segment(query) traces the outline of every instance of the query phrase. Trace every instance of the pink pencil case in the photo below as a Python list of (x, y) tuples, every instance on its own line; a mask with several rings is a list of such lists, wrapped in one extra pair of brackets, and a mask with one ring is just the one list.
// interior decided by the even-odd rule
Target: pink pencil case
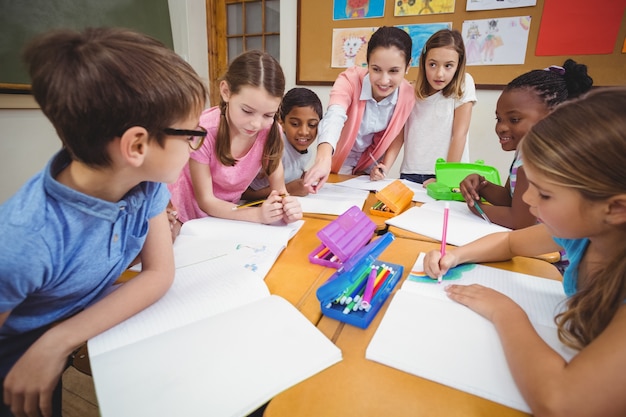
[(376, 226), (360, 208), (353, 206), (316, 233), (322, 243), (314, 250), (309, 255), (310, 262), (334, 268), (338, 268), (361, 248), (369, 243), (374, 234)]

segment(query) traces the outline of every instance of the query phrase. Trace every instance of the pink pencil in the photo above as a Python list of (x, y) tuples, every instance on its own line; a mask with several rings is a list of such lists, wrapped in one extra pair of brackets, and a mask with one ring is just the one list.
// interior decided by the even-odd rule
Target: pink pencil
[[(444, 208), (443, 226), (442, 235), (441, 245), (440, 249), (441, 257), (445, 256), (446, 244), (447, 232), (448, 224), (449, 208), (449, 204), (450, 203), (446, 202)], [(442, 278), (441, 274), (438, 278), (438, 282), (440, 283), (442, 282)]]

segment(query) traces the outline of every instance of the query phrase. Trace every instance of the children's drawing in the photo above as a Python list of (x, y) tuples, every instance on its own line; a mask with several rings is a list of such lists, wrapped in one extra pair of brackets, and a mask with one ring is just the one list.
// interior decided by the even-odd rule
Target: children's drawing
[(455, 4), (455, 0), (396, 0), (394, 8), (394, 16), (401, 16), (424, 15), (450, 13), (454, 13)]
[(266, 251), (266, 246), (261, 244), (256, 245), (244, 244), (237, 244), (236, 249), (237, 250), (251, 250), (253, 253), (257, 253)]
[(452, 22), (443, 22), (441, 23), (417, 24), (396, 26), (406, 31), (411, 36), (413, 45), (412, 46), (412, 55), (411, 66), (416, 68), (419, 64), (419, 58), (424, 45), (431, 35), (442, 29), (452, 29)]
[(467, 0), (466, 9), (468, 11), (486, 10), (505, 9), (524, 7), (535, 6), (536, 4), (536, 0)]
[(255, 272), (259, 269), (258, 268), (257, 264), (254, 263), (244, 264), (244, 268), (249, 270), (253, 272)]
[(486, 36), (483, 41), (480, 49), (482, 56), (483, 62), (489, 62), (493, 61), (494, 53), (496, 48), (502, 46), (503, 42), (501, 36), (497, 33), (499, 32), (498, 25), (498, 20), (494, 19), (488, 20), (488, 25), (487, 29)]
[[(456, 267), (450, 269), (442, 278), (444, 280), (457, 280), (461, 278), (465, 272), (473, 269), (477, 264), (463, 264)], [(413, 282), (432, 283), (438, 283), (438, 280), (430, 277), (423, 271), (418, 269), (418, 271), (414, 268), (406, 279)]]
[(333, 0), (333, 20), (373, 18), (382, 17), (384, 16), (384, 0)]
[(354, 66), (367, 66), (366, 52), (367, 50), (367, 43), (372, 34), (377, 30), (377, 27), (366, 27), (364, 28), (351, 28), (333, 29), (332, 54), (331, 67), (336, 68), (346, 68)]
[(352, 36), (344, 40), (342, 48), (344, 53), (345, 63), (345, 67), (350, 67), (355, 65), (355, 59), (361, 47), (367, 43), (367, 39), (364, 37), (360, 37)]
[(482, 62), (481, 61), (480, 40), (481, 34), (480, 30), (478, 26), (475, 22), (472, 22), (466, 32), (464, 36), (464, 40), (466, 51), (466, 63), (469, 64)]
[(467, 66), (478, 65), (495, 65), (524, 64), (531, 20), (531, 16), (521, 16), (506, 18), (494, 18), (481, 20), (463, 21), (462, 33), (466, 47), (467, 61)]

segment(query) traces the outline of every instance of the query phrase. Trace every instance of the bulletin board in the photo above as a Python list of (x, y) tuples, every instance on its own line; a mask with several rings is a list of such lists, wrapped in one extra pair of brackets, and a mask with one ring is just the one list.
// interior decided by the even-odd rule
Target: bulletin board
[(22, 47), (35, 35), (56, 28), (82, 29), (88, 27), (106, 26), (130, 28), (151, 35), (173, 49), (173, 42), (168, 4), (167, 0), (40, 0), (0, 0), (0, 93), (22, 93), (26, 94), (30, 92), (30, 79), (21, 59)]
[[(623, 15), (613, 53), (597, 55), (536, 56), (535, 52), (545, 0), (537, 0), (536, 6), (494, 10), (466, 11), (466, 0), (456, 0), (454, 13), (420, 15), (416, 16), (394, 16), (394, 5), (397, 0), (385, 0), (383, 17), (359, 19), (333, 20), (333, 0), (298, 0), (298, 29), (296, 75), (296, 83), (302, 85), (332, 85), (336, 77), (346, 68), (331, 68), (331, 62), (333, 29), (406, 25), (427, 23), (452, 22), (452, 28), (462, 31), (463, 21), (521, 16), (531, 16), (527, 50), (523, 64), (509, 65), (482, 65), (466, 67), (467, 72), (472, 75), (478, 88), (501, 88), (517, 76), (533, 69), (545, 68), (554, 65), (562, 65), (566, 59), (570, 58), (587, 66), (596, 86), (626, 85), (626, 53), (622, 52), (626, 35), (626, 11)], [(407, 80), (415, 80), (417, 75), (417, 67), (411, 67), (407, 76)], [(610, 0), (622, 3), (622, 0)]]

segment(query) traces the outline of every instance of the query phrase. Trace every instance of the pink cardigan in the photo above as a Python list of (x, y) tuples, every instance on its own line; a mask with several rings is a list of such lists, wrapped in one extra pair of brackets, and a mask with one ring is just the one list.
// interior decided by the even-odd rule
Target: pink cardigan
[[(363, 79), (367, 73), (367, 68), (351, 67), (340, 74), (334, 84), (330, 94), (329, 105), (337, 104), (346, 109), (347, 118), (332, 158), (331, 172), (337, 173), (354, 145), (358, 131), (362, 121), (366, 102), (360, 99)], [(386, 151), (403, 127), (415, 103), (415, 96), (413, 88), (407, 80), (403, 80), (399, 88), (398, 100), (389, 124), (385, 130), (374, 135), (372, 144), (365, 150), (353, 172), (363, 172), (371, 163), (369, 152), (378, 160)]]

